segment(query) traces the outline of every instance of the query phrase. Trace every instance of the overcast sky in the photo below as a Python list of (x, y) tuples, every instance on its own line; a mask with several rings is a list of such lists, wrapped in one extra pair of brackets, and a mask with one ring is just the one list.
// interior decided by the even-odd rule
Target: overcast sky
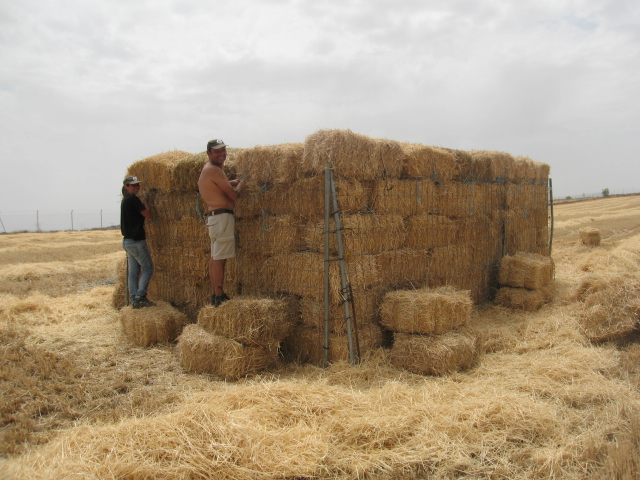
[(136, 160), (174, 149), (195, 153), (204, 151), (209, 138), (221, 138), (234, 148), (304, 141), (306, 136), (325, 128), (347, 129), (369, 136), (455, 148), (500, 150), (550, 164), (555, 197), (600, 192), (605, 188), (618, 192), (640, 192), (640, 1), (491, 0), (338, 0), (0, 0), (0, 213), (34, 210), (118, 210), (121, 182), (128, 166)]

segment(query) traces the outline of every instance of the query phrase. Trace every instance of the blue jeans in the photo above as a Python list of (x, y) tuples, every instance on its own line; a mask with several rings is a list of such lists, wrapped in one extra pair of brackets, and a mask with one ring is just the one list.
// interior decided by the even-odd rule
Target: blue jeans
[(128, 288), (130, 299), (133, 304), (137, 297), (146, 296), (147, 288), (154, 271), (154, 267), (146, 240), (142, 240), (138, 241), (130, 239), (123, 239), (123, 249), (127, 252), (128, 268)]

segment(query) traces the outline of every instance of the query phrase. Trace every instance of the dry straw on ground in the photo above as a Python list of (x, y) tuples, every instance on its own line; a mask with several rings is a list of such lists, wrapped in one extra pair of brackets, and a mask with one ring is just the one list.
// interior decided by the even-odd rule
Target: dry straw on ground
[(274, 366), (278, 359), (278, 341), (265, 345), (244, 345), (232, 339), (222, 336), (213, 334), (208, 332), (198, 324), (191, 324), (186, 326), (178, 340), (178, 347), (181, 365), (190, 372), (211, 374), (227, 380), (236, 380), (247, 375), (250, 375)]
[(579, 229), (579, 234), (581, 242), (585, 245), (590, 246), (599, 246), (601, 242), (601, 234), (599, 229), (588, 227), (583, 228)]
[(200, 309), (198, 316), (198, 325), (208, 332), (213, 334), (230, 338), (244, 345), (264, 345), (269, 346), (282, 340), (287, 336), (296, 318), (297, 302), (292, 299), (279, 299), (242, 296), (237, 296), (222, 304), (218, 307), (206, 306)]
[(424, 335), (400, 333), (395, 333), (393, 345), (391, 349), (391, 363), (416, 374), (431, 375), (443, 375), (464, 370), (471, 367), (477, 363), (482, 347), (478, 335), (471, 331), (451, 331), (440, 335)]
[(515, 253), (517, 254), (504, 256), (500, 264), (498, 281), (500, 285), (520, 288), (537, 289), (542, 287), (550, 283), (553, 277), (553, 260), (549, 257), (533, 253), (521, 252)]
[(622, 338), (640, 327), (640, 281), (636, 275), (620, 274), (615, 274), (591, 276), (584, 279), (580, 285), (575, 296), (581, 309), (579, 317), (581, 327), (586, 337), (595, 342)]
[(185, 325), (189, 323), (188, 319), (185, 314), (177, 310), (165, 301), (158, 301), (156, 306), (135, 309), (130, 306), (122, 308), (119, 313), (119, 317), (123, 332), (128, 339), (139, 346), (146, 347), (160, 343), (167, 343), (175, 341), (181, 333)]
[(414, 290), (398, 290), (387, 293), (383, 299), (380, 311), (380, 320), (383, 326), (395, 332), (423, 334), (442, 334), (467, 323), (470, 319), (473, 303), (468, 292), (451, 287), (439, 287), (437, 288), (425, 288)]

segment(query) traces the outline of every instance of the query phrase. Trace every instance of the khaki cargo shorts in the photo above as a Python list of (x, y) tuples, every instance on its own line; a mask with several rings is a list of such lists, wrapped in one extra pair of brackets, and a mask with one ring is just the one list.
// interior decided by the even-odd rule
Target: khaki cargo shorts
[(233, 215), (228, 213), (218, 215), (214, 215), (207, 217), (207, 224), (211, 245), (211, 257), (215, 260), (224, 260), (235, 256), (235, 219)]

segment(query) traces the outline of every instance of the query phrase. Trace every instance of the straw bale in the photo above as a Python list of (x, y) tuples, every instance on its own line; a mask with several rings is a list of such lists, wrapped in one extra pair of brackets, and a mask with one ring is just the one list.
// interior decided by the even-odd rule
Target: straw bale
[(286, 143), (277, 145), (259, 146), (242, 150), (235, 157), (235, 166), (237, 174), (241, 177), (246, 177), (248, 188), (258, 188), (267, 184), (288, 183), (293, 181), (301, 176), (301, 160), (305, 145), (301, 143)]
[(473, 367), (478, 361), (482, 348), (480, 338), (470, 330), (461, 330), (446, 333), (442, 335), (430, 336), (398, 333), (394, 334), (394, 341), (390, 357), (393, 364), (416, 374), (442, 376)]
[(444, 149), (453, 156), (456, 162), (458, 175), (453, 179), (462, 182), (469, 182), (477, 177), (474, 172), (475, 163), (473, 160), (472, 156), (468, 151), (446, 148)]
[(172, 190), (172, 182), (171, 173), (174, 166), (177, 162), (193, 155), (183, 151), (175, 150), (173, 151), (165, 152), (142, 159), (135, 162), (129, 166), (127, 174), (137, 176), (143, 183), (143, 188), (145, 191), (158, 190), (166, 192)]
[(514, 174), (512, 178), (509, 178), (509, 180), (516, 183), (525, 182), (535, 181), (537, 177), (536, 166), (535, 162), (530, 158), (526, 156), (516, 156), (514, 159)]
[(337, 177), (355, 178), (359, 180), (376, 180), (384, 177), (391, 178), (397, 178), (402, 174), (404, 155), (400, 143), (393, 140), (370, 138), (366, 136), (354, 133), (349, 130), (321, 130), (306, 137), (303, 160), (303, 173), (319, 174), (324, 172), (326, 163), (330, 163)]
[[(295, 327), (282, 344), (283, 355), (286, 360), (298, 363), (308, 363), (319, 366), (324, 365), (324, 330), (300, 325)], [(363, 324), (352, 330), (352, 342), (354, 357), (357, 358), (358, 345), (361, 357), (369, 353), (383, 345), (383, 334), (379, 326), (371, 324)], [(329, 350), (328, 354), (329, 362), (350, 361), (348, 334), (329, 332)]]
[(147, 347), (155, 344), (172, 342), (178, 338), (182, 331), (185, 325), (189, 323), (186, 315), (172, 307), (171, 305), (164, 301), (156, 301), (157, 305), (153, 307), (147, 307), (139, 309), (134, 309), (130, 306), (120, 309), (119, 318), (123, 332), (127, 338), (138, 346)]
[(471, 265), (473, 248), (467, 244), (452, 245), (433, 247), (429, 252), (429, 265), (428, 278), (436, 277), (446, 278), (455, 278), (466, 275)]
[(505, 152), (480, 150), (471, 150), (470, 152), (474, 166), (475, 180), (482, 182), (491, 182), (500, 179), (509, 179), (514, 178), (515, 164), (513, 156)]
[(251, 252), (259, 252), (265, 255), (271, 255), (296, 251), (303, 249), (301, 220), (289, 215), (278, 216), (265, 214), (257, 217), (241, 219), (236, 223), (237, 248)]
[(453, 155), (446, 149), (418, 144), (401, 143), (405, 156), (405, 167), (403, 172), (403, 176), (410, 177), (421, 177), (431, 179), (437, 182), (449, 182), (454, 180), (459, 174), (459, 168)]
[(408, 248), (421, 249), (429, 249), (435, 247), (446, 246), (459, 243), (460, 227), (459, 222), (442, 215), (420, 214), (409, 218), (407, 222), (407, 230), (406, 245)]
[(380, 321), (382, 325), (394, 332), (428, 334), (442, 334), (466, 323), (470, 320), (473, 304), (470, 297), (470, 292), (466, 290), (459, 290), (449, 286), (434, 288), (424, 288), (413, 290), (398, 290), (387, 293), (383, 298), (380, 310)]
[(586, 227), (579, 229), (579, 234), (581, 242), (585, 245), (590, 246), (599, 246), (601, 242), (601, 237), (600, 230), (595, 228), (589, 227)]
[(406, 217), (420, 213), (437, 213), (440, 206), (440, 197), (444, 187), (430, 180), (415, 178), (417, 179), (387, 179), (374, 181), (372, 186), (371, 209), (378, 214), (398, 214)]
[(533, 165), (535, 173), (535, 179), (536, 183), (541, 184), (547, 185), (548, 183), (550, 171), (550, 165), (541, 162), (533, 161)]
[(589, 340), (596, 342), (621, 338), (640, 327), (640, 281), (634, 275), (628, 274), (611, 273), (600, 275), (593, 274), (584, 279), (579, 286), (575, 295), (575, 299), (581, 307), (578, 316), (582, 330)]
[(278, 360), (278, 344), (274, 343), (268, 346), (244, 345), (232, 339), (209, 333), (197, 324), (191, 324), (186, 326), (178, 341), (178, 346), (181, 366), (189, 372), (211, 374), (230, 381), (265, 370), (276, 365)]
[(423, 280), (428, 271), (430, 259), (428, 254), (424, 248), (402, 248), (401, 249), (386, 251), (376, 255), (376, 262), (379, 267), (379, 273), (382, 285), (398, 285), (410, 283), (417, 283)]
[(553, 277), (554, 271), (554, 264), (551, 257), (541, 255), (533, 253), (521, 252), (517, 252), (516, 254), (503, 257), (500, 264), (498, 281), (500, 285), (520, 288), (524, 287), (532, 290), (540, 288), (550, 283)]
[(203, 215), (206, 213), (207, 209), (206, 205), (200, 196), (197, 192), (189, 192), (185, 193), (171, 192), (167, 193), (163, 192), (158, 192), (153, 198), (151, 207), (153, 211), (153, 220), (166, 221), (172, 222), (179, 221), (184, 217), (188, 217), (199, 220), (203, 219)]
[(125, 253), (118, 261), (115, 268), (116, 284), (112, 296), (112, 305), (115, 309), (119, 310), (127, 304), (129, 300), (129, 297), (127, 289), (127, 263), (128, 261)]
[[(324, 297), (323, 289), (324, 283), (324, 254), (312, 252), (298, 252), (284, 255), (279, 254), (265, 259), (263, 273), (266, 284), (271, 286), (270, 292), (286, 292), (298, 295), (302, 297), (309, 296), (321, 301)], [(347, 279), (354, 291), (380, 284), (380, 279), (375, 256), (369, 255), (365, 256), (353, 256), (344, 260)], [(331, 261), (329, 275), (329, 287), (331, 302), (339, 302), (343, 298), (339, 262)]]
[[(353, 293), (353, 302), (349, 305), (352, 325), (354, 323), (358, 325), (373, 324), (377, 322), (378, 307), (383, 294), (381, 290), (378, 288), (371, 290), (358, 291)], [(309, 297), (305, 297), (300, 300), (301, 320), (305, 326), (316, 328), (321, 330), (324, 329), (324, 303), (313, 298)], [(345, 308), (344, 304), (331, 303), (329, 306), (329, 327), (331, 332), (342, 334), (346, 333), (346, 329)]]
[(533, 311), (537, 310), (542, 306), (552, 301), (556, 293), (556, 289), (555, 284), (550, 283), (534, 290), (530, 290), (526, 288), (519, 288), (504, 286), (498, 289), (494, 300), (495, 304), (512, 309), (519, 309), (527, 311)]
[(470, 217), (476, 214), (480, 214), (484, 213), (485, 198), (485, 191), (478, 182), (469, 182), (467, 183), (452, 183), (439, 185), (439, 188), (434, 189), (435, 194), (433, 198), (431, 212), (454, 218)]
[(284, 299), (264, 298), (253, 296), (239, 296), (230, 299), (217, 307), (211, 306), (206, 306), (200, 309), (198, 316), (198, 324), (209, 333), (230, 338), (244, 345), (270, 345), (285, 338), (296, 320), (296, 310), (292, 303)]
[[(343, 214), (341, 218), (341, 234), (343, 245), (343, 252), (348, 255), (374, 254), (389, 250), (395, 250), (403, 247), (405, 232), (403, 217), (399, 215), (351, 214)], [(316, 221), (308, 224), (305, 228), (303, 234), (307, 248), (314, 251), (324, 252), (325, 246), (325, 226), (324, 221)], [(337, 236), (333, 216), (330, 222), (329, 242), (331, 255), (336, 255), (338, 251), (337, 244)]]

